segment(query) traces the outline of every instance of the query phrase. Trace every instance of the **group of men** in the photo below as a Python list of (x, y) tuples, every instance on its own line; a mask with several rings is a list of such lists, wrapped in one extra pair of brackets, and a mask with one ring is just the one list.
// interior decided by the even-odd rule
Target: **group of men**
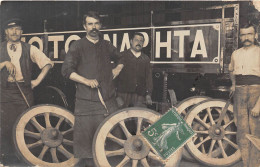
[[(152, 104), (151, 96), (152, 90), (152, 75), (149, 57), (142, 52), (144, 41), (144, 36), (140, 33), (134, 33), (130, 39), (131, 48), (125, 52), (121, 53), (109, 42), (101, 38), (100, 30), (102, 26), (100, 16), (95, 12), (92, 11), (83, 16), (83, 26), (86, 31), (86, 37), (72, 43), (64, 61), (61, 72), (64, 77), (75, 81), (77, 88), (74, 114), (75, 118), (73, 141), (74, 156), (81, 159), (81, 165), (94, 166), (92, 158), (92, 141), (96, 130), (99, 125), (106, 117), (106, 113), (110, 114), (118, 110), (118, 104), (116, 98), (120, 98), (123, 103), (120, 107), (136, 106), (143, 107), (147, 104)], [(4, 28), (5, 29), (6, 41), (1, 44), (1, 54), (0, 58), (1, 76), (1, 159), (2, 163), (7, 165), (11, 162), (15, 164), (21, 163), (16, 156), (13, 142), (12, 129), (18, 116), (29, 107), (33, 105), (33, 88), (39, 85), (54, 64), (47, 56), (34, 46), (23, 42), (20, 40), (22, 33), (22, 24), (20, 19), (12, 19), (7, 22)], [(36, 80), (32, 78), (32, 63), (36, 63), (41, 70)], [(117, 65), (114, 69), (111, 60), (116, 61)], [(113, 80), (118, 77), (117, 85)]]
[[(124, 102), (123, 107), (136, 106), (144, 106), (144, 104), (152, 104), (151, 95), (153, 86), (152, 81), (152, 75), (149, 57), (142, 52), (144, 41), (144, 36), (140, 33), (134, 33), (130, 40), (131, 45), (130, 49), (121, 53), (109, 42), (102, 39), (99, 31), (102, 26), (100, 16), (95, 12), (88, 12), (83, 18), (83, 26), (86, 31), (86, 36), (72, 43), (64, 61), (61, 72), (64, 77), (73, 80), (77, 84), (75, 107), (74, 113), (75, 117), (73, 140), (74, 157), (82, 159), (80, 164), (86, 166), (94, 166), (92, 151), (92, 142), (94, 134), (98, 126), (105, 119), (107, 111), (110, 115), (118, 109), (116, 97), (120, 97)], [(32, 89), (41, 83), (49, 70), (53, 66), (53, 62), (34, 46), (20, 41), (22, 30), (22, 26), (20, 20), (9, 20), (4, 27), (6, 36), (6, 41), (1, 44), (0, 66), (1, 72), (1, 155), (2, 163), (7, 164), (15, 158), (15, 149), (14, 149), (11, 130), (17, 117), (28, 107), (17, 85), (18, 82), (29, 103), (33, 105), (33, 96)], [(259, 150), (249, 143), (245, 136), (248, 132), (260, 138), (259, 120), (260, 106), (260, 48), (254, 43), (257, 36), (256, 30), (253, 25), (249, 25), (240, 28), (240, 37), (243, 47), (235, 51), (232, 55), (231, 62), (229, 68), (232, 81), (232, 90), (235, 91), (234, 102), (235, 109), (234, 110), (236, 122), (238, 129), (238, 142), (242, 155), (244, 167), (254, 167), (260, 164)], [(36, 63), (41, 70), (41, 72), (36, 79), (32, 79), (32, 63)], [(115, 60), (116, 66), (114, 69), (111, 60)], [(112, 80), (117, 79), (117, 86)]]

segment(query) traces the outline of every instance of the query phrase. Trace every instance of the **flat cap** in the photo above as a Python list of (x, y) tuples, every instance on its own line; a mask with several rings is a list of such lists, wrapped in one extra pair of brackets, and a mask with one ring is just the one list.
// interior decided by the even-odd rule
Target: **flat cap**
[(13, 27), (18, 26), (22, 27), (22, 20), (17, 18), (13, 18), (15, 19), (11, 19), (5, 22), (4, 26), (4, 30), (5, 29)]

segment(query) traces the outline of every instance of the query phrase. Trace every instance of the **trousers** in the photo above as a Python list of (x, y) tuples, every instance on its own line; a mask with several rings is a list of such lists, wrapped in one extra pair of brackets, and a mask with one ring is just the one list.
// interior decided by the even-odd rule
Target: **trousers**
[[(260, 85), (247, 85), (243, 86), (236, 86), (234, 96), (234, 114), (237, 120), (237, 142), (241, 152), (242, 158), (243, 163), (244, 167), (256, 167), (260, 166), (260, 150), (256, 150), (258, 149), (244, 136), (247, 134), (251, 134), (259, 138), (260, 138), (260, 117), (254, 117), (250, 114), (251, 110), (255, 107), (257, 101), (260, 96)], [(260, 109), (260, 108), (257, 104), (259, 111)]]

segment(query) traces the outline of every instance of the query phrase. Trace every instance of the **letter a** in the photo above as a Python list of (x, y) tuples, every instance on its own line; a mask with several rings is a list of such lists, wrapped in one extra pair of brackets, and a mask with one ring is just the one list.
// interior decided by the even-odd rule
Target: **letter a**
[[(205, 43), (203, 34), (202, 30), (197, 30), (195, 37), (195, 38), (192, 50), (191, 57), (191, 58), (195, 58), (197, 54), (202, 54), (203, 58), (207, 58), (208, 57), (207, 54)], [(201, 48), (199, 51), (198, 49), (199, 43)]]

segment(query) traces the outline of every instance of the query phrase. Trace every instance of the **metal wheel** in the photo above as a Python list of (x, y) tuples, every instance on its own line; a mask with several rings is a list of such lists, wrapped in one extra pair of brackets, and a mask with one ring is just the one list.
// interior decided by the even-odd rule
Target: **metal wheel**
[(20, 116), (17, 120), (13, 130), (14, 140), (15, 145), (18, 153), (28, 164), (32, 165), (36, 165), (50, 167), (55, 167), (74, 166), (79, 160), (73, 157), (73, 143), (72, 136), (74, 121), (74, 116), (67, 110), (58, 106), (50, 105), (39, 105), (29, 109), (20, 115)]
[[(179, 103), (178, 103), (176, 107), (179, 114), (184, 118), (188, 115), (186, 114), (189, 113), (189, 109), (190, 109), (195, 105), (205, 100), (210, 99), (210, 97), (204, 96), (194, 96), (187, 98), (183, 100)], [(183, 156), (186, 160), (193, 161), (195, 160), (189, 152), (184, 148), (183, 151)]]
[[(146, 142), (140, 135), (143, 130), (150, 125), (160, 118), (160, 114), (154, 111), (148, 109), (142, 108), (126, 108), (113, 114), (106, 118), (96, 131), (93, 142), (93, 154), (94, 160), (96, 165), (101, 167), (118, 166), (130, 166), (134, 167), (138, 166), (142, 166), (146, 167), (151, 166), (165, 166), (150, 149)], [(167, 162), (166, 166), (176, 166), (176, 162), (178, 164), (181, 157), (181, 152), (177, 152), (171, 159), (171, 160)]]
[(240, 160), (241, 156), (238, 146), (236, 143), (236, 126), (234, 122), (233, 111), (233, 106), (230, 104), (227, 109), (227, 111), (222, 120), (219, 119), (222, 112), (227, 102), (223, 100), (214, 99), (216, 100), (210, 100), (204, 101), (197, 105), (192, 108), (186, 119), (187, 124), (191, 126), (195, 130), (196, 134), (191, 141), (186, 144), (186, 146), (194, 158), (195, 158), (199, 161), (209, 166), (229, 166), (235, 163)]

